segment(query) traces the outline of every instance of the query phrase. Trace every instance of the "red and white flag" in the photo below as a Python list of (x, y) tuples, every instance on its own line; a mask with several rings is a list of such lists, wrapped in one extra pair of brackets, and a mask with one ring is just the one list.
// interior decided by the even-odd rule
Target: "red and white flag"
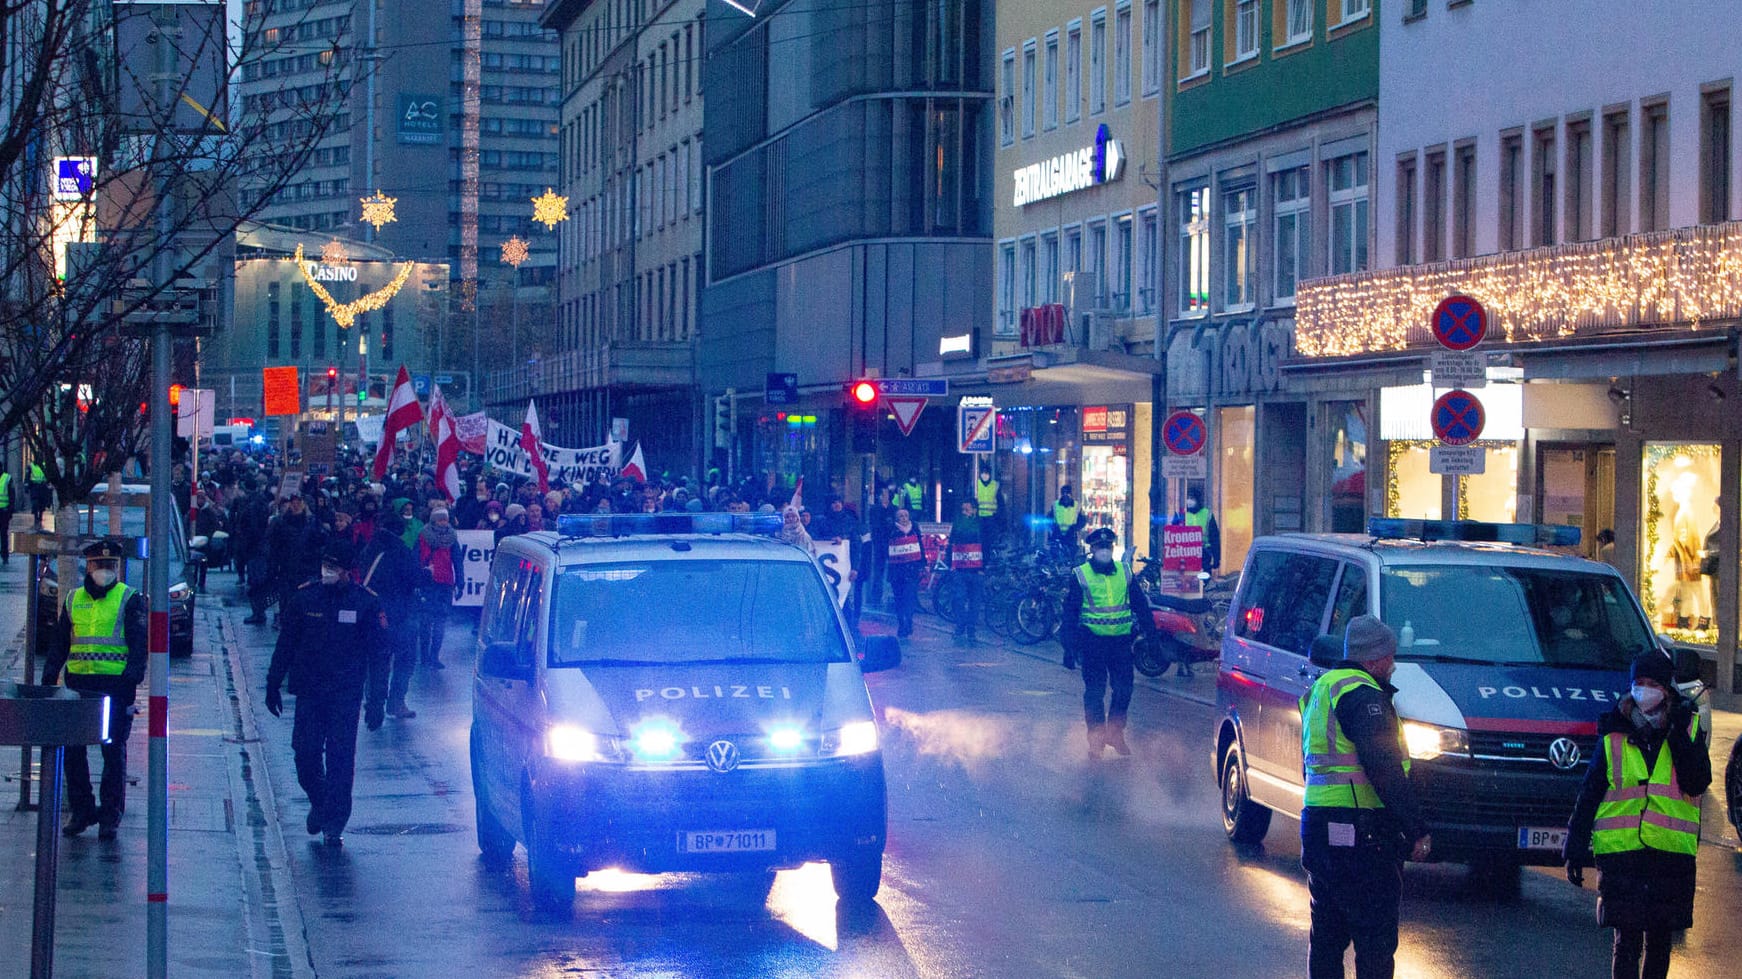
[(529, 400), (528, 411), (521, 431), (520, 446), (527, 453), (530, 463), (538, 478), (538, 489), (541, 494), (548, 492), (548, 466), (542, 454), (539, 426), (534, 402)]
[(405, 366), (401, 364), (389, 401), (382, 439), (374, 460), (373, 475), (377, 482), (385, 477), (393, 455), (396, 438), (399, 433), (413, 428), (424, 420), (423, 411), (414, 391), (409, 374)]
[(455, 416), (447, 405), (438, 385), (433, 385), (429, 409), (429, 434), (436, 450), (435, 483), (449, 503), (456, 501), (461, 489), (458, 465), (458, 457), (461, 447)]
[(621, 477), (633, 479), (638, 482), (643, 483), (647, 481), (645, 464), (639, 442), (637, 441), (633, 452), (629, 460), (625, 463), (620, 472)]

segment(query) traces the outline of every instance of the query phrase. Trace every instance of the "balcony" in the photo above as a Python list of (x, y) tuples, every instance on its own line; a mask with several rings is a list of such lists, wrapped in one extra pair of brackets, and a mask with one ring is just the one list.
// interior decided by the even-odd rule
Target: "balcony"
[(531, 396), (607, 388), (623, 389), (683, 387), (694, 385), (693, 350), (688, 342), (616, 342), (603, 348), (562, 352), (531, 361), (515, 369), (490, 373), (484, 392), (487, 403), (508, 403), (526, 399)]
[(1296, 301), (1295, 340), (1299, 355), (1308, 358), (1339, 357), (1435, 346), (1429, 323), (1433, 308), (1447, 296), (1459, 292), (1479, 299), (1489, 312), (1489, 342), (1519, 344), (1563, 340), (1657, 336), (1668, 330), (1708, 330), (1742, 318), (1742, 222), (1731, 222), (1318, 279), (1300, 283)]

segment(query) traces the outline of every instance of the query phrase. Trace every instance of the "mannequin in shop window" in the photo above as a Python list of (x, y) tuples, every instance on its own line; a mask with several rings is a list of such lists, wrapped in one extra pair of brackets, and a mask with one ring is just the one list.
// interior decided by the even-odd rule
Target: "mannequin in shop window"
[(1700, 557), (1700, 574), (1704, 580), (1705, 592), (1705, 612), (1695, 625), (1703, 630), (1711, 627), (1711, 612), (1715, 609), (1720, 567), (1720, 548), (1719, 541), (1722, 506), (1722, 497), (1713, 500), (1713, 522), (1703, 541)]
[(1658, 568), (1666, 580), (1659, 602), (1662, 625), (1671, 628), (1693, 628), (1700, 620), (1710, 621), (1709, 592), (1702, 579), (1701, 568), (1704, 537), (1692, 509), (1693, 474), (1684, 473), (1671, 484), (1663, 509), (1668, 530), (1665, 555)]

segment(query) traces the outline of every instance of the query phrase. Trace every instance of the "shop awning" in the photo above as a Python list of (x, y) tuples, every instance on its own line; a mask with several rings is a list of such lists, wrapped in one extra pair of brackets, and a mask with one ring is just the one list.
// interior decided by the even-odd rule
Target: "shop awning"
[[(1001, 404), (1079, 404), (1093, 402), (1148, 402), (1152, 395), (1152, 378), (1160, 374), (1160, 364), (1152, 358), (1120, 352), (1066, 348), (1025, 352), (1016, 356), (987, 358), (984, 388)], [(972, 380), (952, 381), (953, 387), (980, 389)]]

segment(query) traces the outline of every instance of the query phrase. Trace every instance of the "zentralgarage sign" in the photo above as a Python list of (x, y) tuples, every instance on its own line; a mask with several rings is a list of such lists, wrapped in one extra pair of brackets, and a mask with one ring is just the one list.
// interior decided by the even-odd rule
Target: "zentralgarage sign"
[(1098, 127), (1094, 145), (1055, 157), (1048, 161), (1029, 165), (1014, 172), (1014, 205), (1020, 207), (1116, 180), (1122, 171), (1123, 153), (1119, 142), (1111, 138), (1107, 126), (1103, 124)]

